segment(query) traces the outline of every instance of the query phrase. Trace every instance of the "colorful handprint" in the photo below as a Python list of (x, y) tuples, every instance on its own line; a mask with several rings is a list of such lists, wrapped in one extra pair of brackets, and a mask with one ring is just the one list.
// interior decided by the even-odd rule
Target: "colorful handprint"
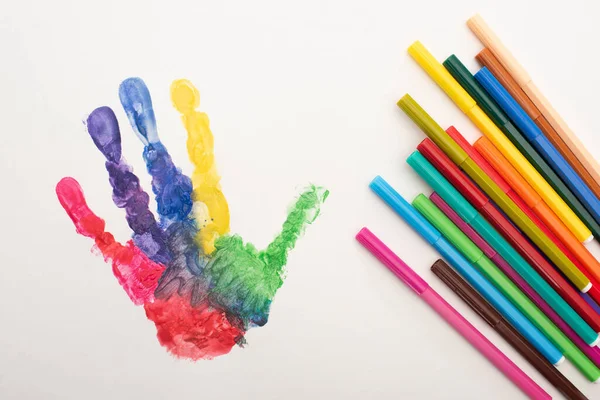
[(94, 240), (96, 248), (113, 267), (113, 273), (134, 304), (144, 306), (147, 317), (156, 324), (158, 341), (175, 356), (194, 360), (208, 359), (228, 353), (236, 345), (244, 345), (244, 336), (248, 329), (266, 324), (274, 295), (283, 283), (287, 257), (306, 225), (314, 222), (328, 194), (323, 188), (312, 186), (301, 193), (289, 213), (281, 231), (267, 248), (260, 251), (236, 235), (229, 234), (229, 208), (221, 189), (213, 152), (213, 139), (207, 115), (199, 111), (200, 96), (196, 88), (187, 80), (176, 80), (171, 87), (171, 100), (180, 114), (188, 134), (187, 149), (195, 169), (190, 179), (177, 168), (159, 137), (149, 91), (141, 78), (131, 78), (124, 81), (119, 88), (120, 101), (134, 131), (144, 145), (143, 157), (152, 180), (152, 187), (157, 205), (158, 221), (149, 209), (149, 195), (141, 188), (140, 181), (122, 156), (121, 136), (117, 118), (110, 107), (97, 108), (87, 117), (86, 126), (93, 141), (105, 158), (114, 204), (125, 210), (127, 222), (133, 232), (132, 239), (123, 245), (115, 241), (114, 236), (105, 230), (105, 222), (88, 208), (80, 184), (72, 177), (65, 177), (57, 184), (56, 191), (61, 204), (75, 225), (77, 232)]

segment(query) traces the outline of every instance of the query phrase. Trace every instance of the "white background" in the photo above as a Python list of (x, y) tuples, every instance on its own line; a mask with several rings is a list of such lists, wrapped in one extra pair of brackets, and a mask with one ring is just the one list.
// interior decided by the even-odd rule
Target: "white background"
[[(472, 141), (479, 133), (406, 53), (406, 47), (419, 38), (440, 61), (454, 52), (475, 72), (474, 56), (482, 47), (464, 24), (467, 18), (479, 11), (521, 62), (593, 154), (600, 158), (598, 131), (598, 71), (599, 7), (595, 1), (569, 1), (550, 6), (548, 1), (320, 1), (287, 2), (277, 1), (227, 2), (205, 1), (2, 1), (0, 21), (1, 211), (0, 327), (0, 397), (4, 399), (306, 399), (495, 399), (522, 398), (521, 392), (355, 242), (354, 235), (362, 226), (368, 226), (553, 396), (558, 393), (428, 271), (438, 256), (367, 188), (369, 181), (379, 173), (409, 199), (429, 189), (403, 161), (424, 136), (394, 104), (404, 93), (410, 93), (445, 127), (453, 123)], [(113, 106), (122, 124), (124, 155), (134, 166), (148, 190), (150, 186), (141, 158), (142, 145), (130, 131), (116, 95), (119, 83), (130, 75), (144, 78), (153, 95), (160, 133), (175, 160), (186, 171), (191, 171), (185, 150), (185, 133), (169, 99), (169, 84), (176, 78), (187, 77), (201, 89), (201, 109), (210, 115), (222, 184), (232, 212), (232, 231), (263, 247), (278, 230), (286, 210), (304, 184), (311, 182), (327, 186), (332, 192), (317, 223), (310, 227), (289, 258), (289, 277), (275, 299), (268, 325), (248, 332), (248, 346), (213, 361), (191, 362), (173, 359), (157, 342), (154, 327), (141, 309), (132, 305), (101, 258), (90, 255), (91, 240), (78, 236), (54, 195), (54, 185), (67, 174), (79, 180), (93, 209), (107, 220), (107, 227), (123, 242), (130, 236), (122, 211), (113, 206), (103, 159), (84, 130), (82, 119), (98, 105)], [(600, 398), (600, 386), (591, 385), (567, 362), (559, 368), (590, 398)], [(598, 242), (590, 246), (600, 256)]]

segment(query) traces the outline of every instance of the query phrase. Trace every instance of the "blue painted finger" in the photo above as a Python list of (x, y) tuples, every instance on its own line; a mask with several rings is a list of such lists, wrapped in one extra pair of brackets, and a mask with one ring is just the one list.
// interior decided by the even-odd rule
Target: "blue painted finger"
[(123, 107), (135, 132), (145, 145), (143, 156), (152, 179), (153, 190), (156, 196), (161, 224), (165, 229), (175, 222), (180, 222), (189, 219), (193, 204), (192, 195), (192, 184), (190, 178), (182, 173), (174, 164), (164, 145), (160, 142), (157, 131), (155, 118), (149, 91), (144, 82), (139, 78), (129, 78), (122, 82), (119, 89), (119, 96)]
[(119, 96), (121, 103), (134, 130), (145, 145), (159, 142), (155, 117), (150, 94), (148, 89), (143, 80), (136, 77), (125, 79), (121, 84), (119, 90)]

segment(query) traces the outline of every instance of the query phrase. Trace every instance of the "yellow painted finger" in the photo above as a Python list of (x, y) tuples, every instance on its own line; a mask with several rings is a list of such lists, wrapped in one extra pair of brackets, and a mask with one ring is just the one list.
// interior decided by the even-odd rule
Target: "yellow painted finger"
[(189, 157), (194, 166), (192, 178), (194, 201), (202, 203), (195, 206), (195, 212), (199, 227), (198, 239), (206, 254), (211, 254), (214, 250), (214, 241), (220, 236), (229, 231), (230, 219), (228, 204), (220, 188), (220, 177), (217, 172), (214, 154), (214, 139), (210, 127), (208, 116), (204, 113), (196, 110), (200, 103), (200, 96), (198, 91), (189, 80), (181, 79), (173, 82), (171, 86), (171, 98), (174, 106), (181, 114), (183, 123), (188, 134), (187, 147)]

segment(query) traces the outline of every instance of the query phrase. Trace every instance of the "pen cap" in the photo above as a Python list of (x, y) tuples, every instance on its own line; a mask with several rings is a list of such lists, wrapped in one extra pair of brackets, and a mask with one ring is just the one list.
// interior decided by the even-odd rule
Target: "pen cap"
[(446, 129), (446, 133), (464, 150), (468, 157), (474, 158), (473, 157), (476, 153), (473, 149), (469, 142), (462, 135), (454, 126), (451, 126)]
[(463, 168), (467, 173), (480, 188), (491, 197), (488, 198), (488, 203), (490, 202), (489, 199), (495, 200), (495, 196), (502, 197), (507, 197), (506, 193), (479, 167), (473, 160), (469, 158), (463, 165)]
[(357, 240), (401, 280), (412, 289), (419, 294), (423, 293), (429, 286), (420, 276), (416, 273), (375, 235), (368, 228), (363, 227), (356, 236)]
[(467, 21), (467, 25), (473, 33), (477, 36), (484, 46), (490, 49), (514, 78), (521, 87), (526, 86), (531, 80), (530, 76), (527, 73), (503, 44), (483, 19), (480, 15), (476, 14)]
[(473, 147), (452, 125), (446, 131), (449, 135), (467, 154), (489, 177), (507, 194), (510, 190), (510, 186)]
[(449, 200), (453, 206), (467, 222), (474, 218), (477, 212), (461, 195), (456, 189), (419, 151), (414, 151), (407, 159), (407, 163), (437, 192), (444, 198)]
[(429, 197), (432, 202), (462, 231), (463, 231), (476, 246), (480, 248), (485, 256), (491, 259), (497, 255), (496, 251), (485, 241), (475, 229), (464, 221), (435, 191)]
[[(456, 190), (436, 169), (419, 151), (414, 151), (407, 159), (407, 163), (414, 169), (417, 174), (431, 186), (433, 190), (439, 193), (444, 197), (456, 197), (461, 195)], [(471, 217), (477, 212), (473, 209), (470, 213), (467, 213), (467, 217)]]
[(483, 252), (473, 244), (463, 232), (447, 217), (444, 214), (432, 201), (422, 194), (420, 194), (412, 202), (413, 206), (435, 227), (439, 230), (446, 239), (463, 254), (468, 261), (475, 263), (483, 256)]
[(431, 266), (431, 271), (441, 280), (491, 326), (494, 326), (501, 321), (501, 317), (485, 299), (476, 293), (474, 289), (449, 266), (443, 261), (443, 260), (439, 259)]
[(420, 233), (429, 244), (435, 244), (442, 235), (418, 213), (411, 205), (380, 176), (376, 176), (369, 185), (372, 190), (383, 200), (398, 214), (414, 229)]
[(408, 52), (413, 58), (442, 89), (458, 106), (464, 113), (468, 113), (475, 105), (475, 102), (447, 71), (419, 41), (415, 41), (408, 49)]
[(532, 119), (535, 120), (541, 116), (541, 112), (539, 110), (529, 98), (514, 79), (488, 48), (484, 48), (476, 57), (481, 65), (487, 67), (488, 69), (517, 101), (518, 101)]
[(484, 66), (475, 74), (475, 78), (501, 107), (520, 130), (530, 140), (534, 140), (538, 136), (542, 134), (537, 126), (508, 92), (500, 83), (492, 73)]
[(504, 125), (509, 121), (504, 113), (477, 82), (471, 73), (454, 54), (452, 55), (443, 62), (444, 66), (450, 73), (474, 99), (477, 103), (493, 121), (499, 127)]
[[(437, 171), (442, 181), (447, 182), (449, 186), (455, 195), (456, 201), (461, 204), (450, 203), (446, 198), (447, 196), (443, 196), (461, 216), (464, 220), (468, 222), (478, 213), (474, 210), (484, 206), (490, 200), (480, 190), (428, 137), (416, 147), (419, 151), (432, 165)], [(461, 193), (468, 201), (465, 200), (464, 211), (455, 207), (462, 207), (463, 203)]]
[(540, 197), (518, 173), (495, 147), (487, 137), (480, 137), (474, 144), (475, 149), (500, 173), (501, 173), (503, 177), (510, 181), (518, 194), (529, 207), (534, 207), (541, 201)]
[(467, 154), (463, 151), (433, 119), (408, 93), (398, 101), (398, 105), (415, 123), (429, 137), (459, 166), (467, 157)]

